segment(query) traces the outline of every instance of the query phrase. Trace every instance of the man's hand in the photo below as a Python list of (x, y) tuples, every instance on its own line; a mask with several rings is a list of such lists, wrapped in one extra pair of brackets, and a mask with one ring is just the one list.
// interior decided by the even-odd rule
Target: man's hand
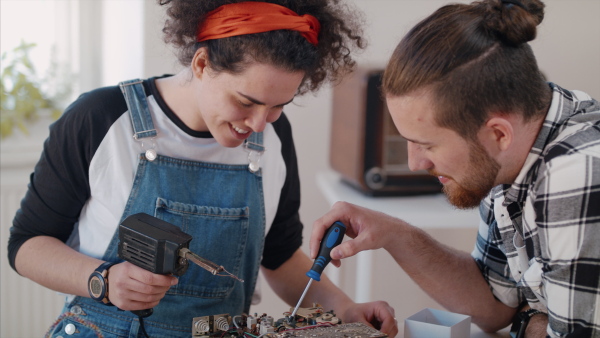
[(397, 233), (406, 223), (383, 213), (371, 210), (345, 202), (337, 202), (328, 213), (314, 222), (310, 242), (310, 257), (314, 259), (318, 253), (320, 243), (327, 229), (336, 221), (341, 221), (347, 228), (346, 235), (354, 239), (342, 243), (331, 251), (332, 263), (336, 266), (340, 266), (340, 259), (349, 257), (354, 255), (361, 251), (384, 248), (392, 242), (394, 238), (394, 233)]
[(383, 248), (389, 253), (403, 270), (428, 294), (440, 304), (450, 311), (470, 315), (474, 323), (487, 332), (493, 332), (507, 326), (517, 310), (502, 303), (495, 298), (475, 261), (469, 253), (454, 249), (436, 240), (424, 231), (401, 220), (382, 213), (344, 202), (337, 202), (330, 211), (314, 223), (310, 241), (310, 256), (314, 259), (318, 252), (319, 245), (327, 229), (336, 221), (344, 223), (347, 228), (346, 234), (353, 239), (342, 243), (331, 251), (332, 263), (337, 266), (341, 265), (339, 260), (354, 255), (361, 251)]
[(111, 303), (120, 309), (125, 310), (140, 310), (152, 308), (157, 306), (171, 286), (176, 285), (178, 281), (177, 277), (165, 275), (155, 274), (128, 262), (124, 262), (113, 266), (109, 269), (108, 280), (108, 296)]
[[(301, 306), (307, 307), (316, 302), (322, 305), (325, 309), (334, 310), (337, 316), (344, 322), (363, 322), (393, 337), (397, 334), (398, 328), (394, 316), (394, 310), (387, 302), (381, 301), (357, 304), (353, 301), (340, 289), (332, 283), (324, 272), (319, 282), (312, 283)], [(276, 294), (290, 306), (295, 306), (309, 279), (305, 273), (312, 267), (312, 262), (302, 250), (298, 249), (287, 261), (278, 268), (274, 270), (261, 267), (264, 277)]]

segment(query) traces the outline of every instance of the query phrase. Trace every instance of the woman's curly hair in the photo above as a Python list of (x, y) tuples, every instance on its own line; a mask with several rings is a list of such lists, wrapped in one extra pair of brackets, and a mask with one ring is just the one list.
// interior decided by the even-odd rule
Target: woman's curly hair
[(334, 82), (353, 69), (355, 65), (351, 52), (355, 47), (364, 48), (367, 42), (361, 37), (362, 19), (356, 10), (351, 10), (347, 4), (343, 4), (338, 0), (262, 0), (289, 8), (299, 15), (309, 14), (317, 18), (322, 26), (318, 37), (319, 42), (316, 47), (309, 43), (299, 32), (288, 30), (280, 30), (205, 41), (200, 43), (196, 42), (197, 29), (207, 13), (222, 5), (240, 2), (245, 0), (159, 0), (159, 4), (168, 6), (167, 12), (168, 18), (163, 29), (165, 42), (174, 45), (177, 50), (179, 62), (185, 66), (189, 66), (198, 48), (207, 46), (210, 68), (217, 72), (240, 73), (249, 62), (258, 61), (271, 64), (289, 71), (305, 71), (305, 77), (299, 89), (299, 94), (317, 90), (324, 81)]

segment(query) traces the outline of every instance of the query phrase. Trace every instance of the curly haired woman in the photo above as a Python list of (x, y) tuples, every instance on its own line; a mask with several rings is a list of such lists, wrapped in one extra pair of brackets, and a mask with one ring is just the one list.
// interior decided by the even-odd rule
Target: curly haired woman
[[(340, 1), (182, 1), (162, 1), (169, 16), (164, 27), (165, 41), (177, 48), (179, 61), (186, 67), (178, 74), (123, 82), (116, 86), (98, 89), (80, 96), (54, 125), (31, 179), (29, 189), (14, 220), (9, 245), (10, 264), (22, 275), (46, 287), (67, 294), (65, 309), (47, 336), (55, 337), (76, 332), (80, 336), (136, 337), (143, 335), (155, 337), (190, 336), (193, 317), (225, 313), (235, 315), (249, 312), (253, 297), (259, 296), (258, 277), (260, 270), (273, 290), (290, 305), (295, 303), (304, 288), (312, 261), (301, 251), (302, 225), (299, 219), (300, 185), (291, 128), (282, 110), (298, 95), (318, 89), (325, 81), (334, 80), (352, 69), (351, 49), (364, 47), (357, 18)], [(175, 225), (193, 237), (189, 250), (226, 268), (244, 281), (216, 276), (193, 265), (181, 276), (155, 274), (118, 258), (118, 227), (128, 216), (143, 212)], [(325, 277), (309, 290), (304, 306), (316, 300), (346, 321), (363, 321), (393, 335), (398, 331), (391, 308), (384, 302), (356, 304)], [(87, 290), (91, 274), (101, 284), (100, 290)], [(154, 313), (145, 319), (130, 312), (152, 308)]]

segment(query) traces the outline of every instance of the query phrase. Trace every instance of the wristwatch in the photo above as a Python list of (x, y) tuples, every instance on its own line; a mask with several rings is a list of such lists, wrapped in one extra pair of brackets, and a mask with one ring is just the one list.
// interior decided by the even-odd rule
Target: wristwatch
[(525, 337), (525, 331), (530, 320), (534, 315), (541, 314), (545, 314), (544, 312), (534, 309), (528, 309), (528, 310), (517, 313), (513, 321), (510, 331), (510, 336), (513, 338), (521, 338)]
[(88, 290), (91, 298), (103, 304), (108, 305), (112, 305), (108, 298), (108, 270), (111, 266), (116, 264), (111, 262), (104, 262), (91, 274), (88, 280)]

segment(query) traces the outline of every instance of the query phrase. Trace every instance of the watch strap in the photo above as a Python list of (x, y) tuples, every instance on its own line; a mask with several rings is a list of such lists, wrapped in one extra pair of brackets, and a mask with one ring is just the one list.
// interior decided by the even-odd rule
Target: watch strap
[(103, 304), (108, 305), (112, 305), (108, 298), (108, 271), (111, 266), (116, 264), (112, 262), (104, 262), (91, 274), (88, 280), (88, 291), (91, 298)]
[(531, 308), (527, 310), (517, 313), (511, 327), (510, 334), (512, 338), (521, 338), (525, 337), (525, 331), (531, 318), (535, 315), (540, 314), (546, 314), (542, 311), (535, 309)]

